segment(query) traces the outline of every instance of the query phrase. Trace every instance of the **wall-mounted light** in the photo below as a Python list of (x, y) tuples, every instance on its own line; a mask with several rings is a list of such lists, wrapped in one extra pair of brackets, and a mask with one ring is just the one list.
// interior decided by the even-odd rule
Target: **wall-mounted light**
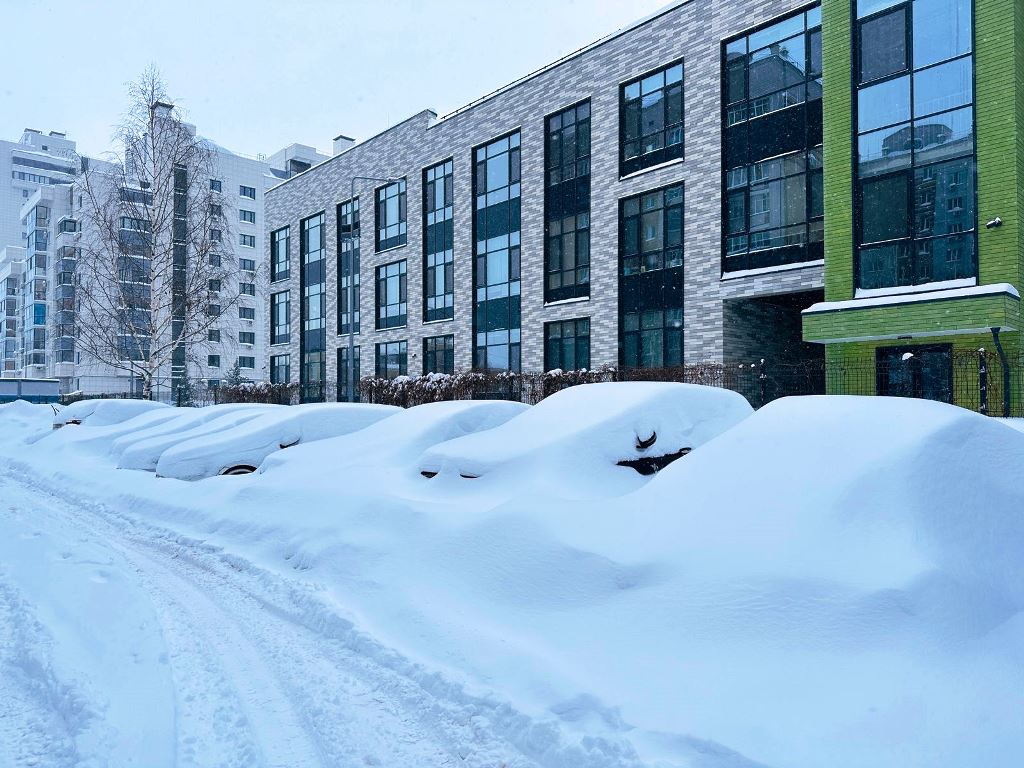
[(993, 229), (1002, 226), (1003, 222), (1001, 218), (997, 216), (997, 217), (989, 221), (985, 225), (987, 229)]

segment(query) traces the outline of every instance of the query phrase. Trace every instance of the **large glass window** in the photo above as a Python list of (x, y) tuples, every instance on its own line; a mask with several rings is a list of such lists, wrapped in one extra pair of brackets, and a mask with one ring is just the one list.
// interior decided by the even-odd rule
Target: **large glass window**
[(424, 374), (435, 373), (454, 374), (454, 335), (444, 335), (424, 338), (424, 358), (423, 366)]
[(520, 167), (520, 136), (519, 131), (474, 149), (474, 367), (485, 369), (520, 370), (520, 242), (521, 212)]
[(821, 8), (817, 7), (776, 21), (766, 27), (723, 44), (723, 80), (726, 94), (723, 109), (724, 152), (723, 203), (723, 272), (729, 272), (823, 259), (822, 106)]
[(570, 320), (545, 323), (545, 371), (559, 370), (590, 369), (590, 321), (588, 317)]
[(326, 348), (325, 257), (324, 224), (325, 216), (322, 212), (300, 221), (300, 250), (302, 299), (301, 304), (301, 362), (300, 366), (301, 400), (306, 401), (324, 400), (323, 386), (326, 375)]
[(545, 242), (545, 302), (589, 296), (590, 278), (590, 101), (585, 101), (551, 116), (546, 119)]
[(376, 329), (384, 329), (405, 326), (407, 322), (407, 264), (406, 259), (377, 267), (376, 272)]
[[(347, 402), (349, 398), (348, 391), (348, 384), (350, 376), (349, 353), (348, 345), (338, 347), (337, 357), (338, 363), (338, 381), (337, 402)], [(360, 347), (356, 344), (353, 349), (351, 372), (354, 380), (354, 395), (353, 402), (358, 402), (360, 398), (359, 390), (360, 370)]]
[(271, 295), (271, 344), (287, 343), (290, 339), (290, 291), (282, 291)]
[(448, 160), (423, 170), (423, 236), (424, 258), (424, 321), (447, 320), (454, 316), (454, 241), (453, 218), (453, 160)]
[(376, 358), (375, 365), (377, 378), (388, 379), (393, 379), (399, 376), (407, 375), (407, 340), (381, 343), (376, 345)]
[(857, 287), (863, 289), (877, 289), (977, 277), (972, 33), (970, 0), (859, 0), (857, 30), (856, 142), (858, 155), (856, 191)]
[(403, 245), (407, 242), (406, 221), (406, 183), (403, 179), (376, 189), (376, 250), (380, 251)]
[(271, 233), (271, 281), (278, 281), (288, 279), (290, 274), (289, 254), (290, 238), (290, 227), (286, 226)]
[(272, 384), (287, 384), (290, 380), (290, 355), (285, 354), (271, 356), (270, 361), (270, 379)]
[[(340, 203), (337, 208), (338, 234), (338, 334), (347, 334), (351, 332), (360, 333), (360, 300), (359, 296), (360, 276), (360, 233), (359, 198)], [(353, 301), (352, 312), (349, 305), (349, 292), (350, 280), (352, 284)], [(354, 327), (350, 326), (354, 319)]]
[(683, 63), (680, 61), (624, 84), (620, 90), (620, 175), (624, 176), (642, 169), (683, 157)]
[(905, 347), (881, 347), (876, 350), (876, 364), (877, 394), (885, 396), (921, 398), (951, 403), (953, 393), (952, 358), (952, 345), (930, 345)]
[(681, 365), (683, 360), (683, 332), (682, 328), (683, 304), (683, 184), (679, 184), (624, 199), (620, 202), (620, 266), (619, 289), (620, 327), (620, 364), (630, 367), (661, 367)]

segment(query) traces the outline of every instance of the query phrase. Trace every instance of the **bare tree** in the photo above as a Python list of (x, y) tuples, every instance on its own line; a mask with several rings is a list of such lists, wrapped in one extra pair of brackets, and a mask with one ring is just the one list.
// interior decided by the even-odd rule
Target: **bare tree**
[(151, 398), (156, 384), (169, 378), (173, 386), (187, 380), (187, 367), (198, 350), (206, 348), (208, 330), (217, 323), (218, 316), (238, 302), (237, 282), (230, 278), (237, 272), (228, 228), (227, 203), (210, 181), (216, 177), (214, 153), (168, 100), (160, 73), (151, 66), (129, 89), (129, 107), (115, 134), (120, 151), (87, 169), (79, 181), (81, 231), (76, 269), (76, 342), (83, 359), (129, 373), (142, 382), (143, 395)]

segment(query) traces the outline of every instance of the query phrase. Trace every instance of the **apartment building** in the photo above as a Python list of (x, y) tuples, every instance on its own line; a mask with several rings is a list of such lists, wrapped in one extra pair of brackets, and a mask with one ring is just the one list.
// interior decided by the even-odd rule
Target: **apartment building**
[[(0, 227), (10, 244), (0, 251), (0, 271), (5, 289), (5, 326), (4, 377), (47, 377), (60, 379), (62, 392), (81, 391), (89, 394), (131, 392), (141, 385), (126, 372), (89, 358), (76, 345), (76, 261), (83, 225), (80, 174), (90, 161), (94, 168), (102, 168), (102, 162), (76, 156), (74, 143), (57, 134), (26, 130), (21, 143), (5, 142), (0, 149), (0, 159), (12, 166), (11, 184), (0, 204)], [(244, 157), (203, 138), (213, 157), (215, 171), (207, 182), (222, 202), (225, 215), (230, 217), (224, 232), (210, 233), (220, 239), (219, 251), (235, 256), (226, 262), (239, 265), (228, 277), (232, 284), (211, 286), (210, 303), (215, 306), (220, 294), (240, 297), (236, 305), (225, 311), (202, 345), (174, 362), (158, 384), (166, 395), (183, 378), (216, 386), (237, 363), (244, 379), (267, 379), (264, 326), (268, 315), (265, 271), (259, 269), (264, 248), (263, 195), (269, 187), (327, 158), (311, 147), (295, 144), (270, 157)], [(38, 164), (54, 165), (64, 157), (67, 174)], [(20, 168), (27, 160), (35, 163), (31, 177)], [(39, 160), (42, 151), (67, 153)]]
[[(474, 368), (541, 369), (609, 366), (658, 367), (707, 361), (746, 365), (760, 359), (823, 366), (820, 390), (914, 395), (965, 403), (978, 393), (978, 379), (954, 384), (953, 361), (985, 347), (1005, 370), (1022, 365), (1019, 307), (1024, 268), (1024, 5), (1013, 0), (826, 0), (811, 4), (781, 0), (709, 0), (679, 3), (441, 118), (426, 110), (274, 188), (267, 196), (268, 258), (272, 266), (270, 364), (272, 378), (302, 382), (307, 399), (345, 395), (350, 329), (359, 375), (391, 376)], [(350, 313), (349, 282), (358, 290)], [(855, 367), (869, 376), (846, 377)]]

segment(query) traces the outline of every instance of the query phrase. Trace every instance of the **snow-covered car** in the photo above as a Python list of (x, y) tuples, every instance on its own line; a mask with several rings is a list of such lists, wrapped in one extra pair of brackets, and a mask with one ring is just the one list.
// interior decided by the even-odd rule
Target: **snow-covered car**
[(156, 467), (157, 476), (195, 480), (222, 474), (243, 474), (255, 471), (265, 458), (276, 451), (300, 444), (352, 433), (401, 411), (395, 406), (343, 403), (290, 405), (279, 412), (268, 413), (219, 433), (196, 437), (162, 452)]
[(738, 393), (718, 388), (666, 382), (621, 382), (578, 385), (564, 389), (496, 429), (450, 440), (426, 451), (418, 464), (423, 477), (504, 478), (518, 486), (546, 484), (580, 498), (627, 492), (637, 486), (639, 477), (653, 473), (737, 424), (753, 412), (748, 402)]
[(125, 435), (114, 441), (111, 451), (118, 459), (118, 468), (154, 471), (160, 457), (166, 450), (185, 442), (208, 435), (215, 435), (274, 411), (283, 411), (287, 406), (260, 404), (231, 404), (198, 409), (193, 413), (186, 414), (178, 418), (132, 434)]
[(170, 408), (167, 404), (147, 400), (125, 399), (92, 399), (79, 401), (60, 409), (54, 416), (53, 425), (55, 429), (68, 425), (106, 426), (120, 423), (152, 410)]
[(270, 456), (259, 468), (259, 473), (283, 471), (322, 477), (348, 469), (377, 468), (386, 467), (389, 472), (412, 466), (423, 452), (434, 445), (459, 437), (495, 428), (528, 410), (530, 406), (519, 402), (479, 400), (426, 403), (403, 410), (358, 432), (322, 441)]

